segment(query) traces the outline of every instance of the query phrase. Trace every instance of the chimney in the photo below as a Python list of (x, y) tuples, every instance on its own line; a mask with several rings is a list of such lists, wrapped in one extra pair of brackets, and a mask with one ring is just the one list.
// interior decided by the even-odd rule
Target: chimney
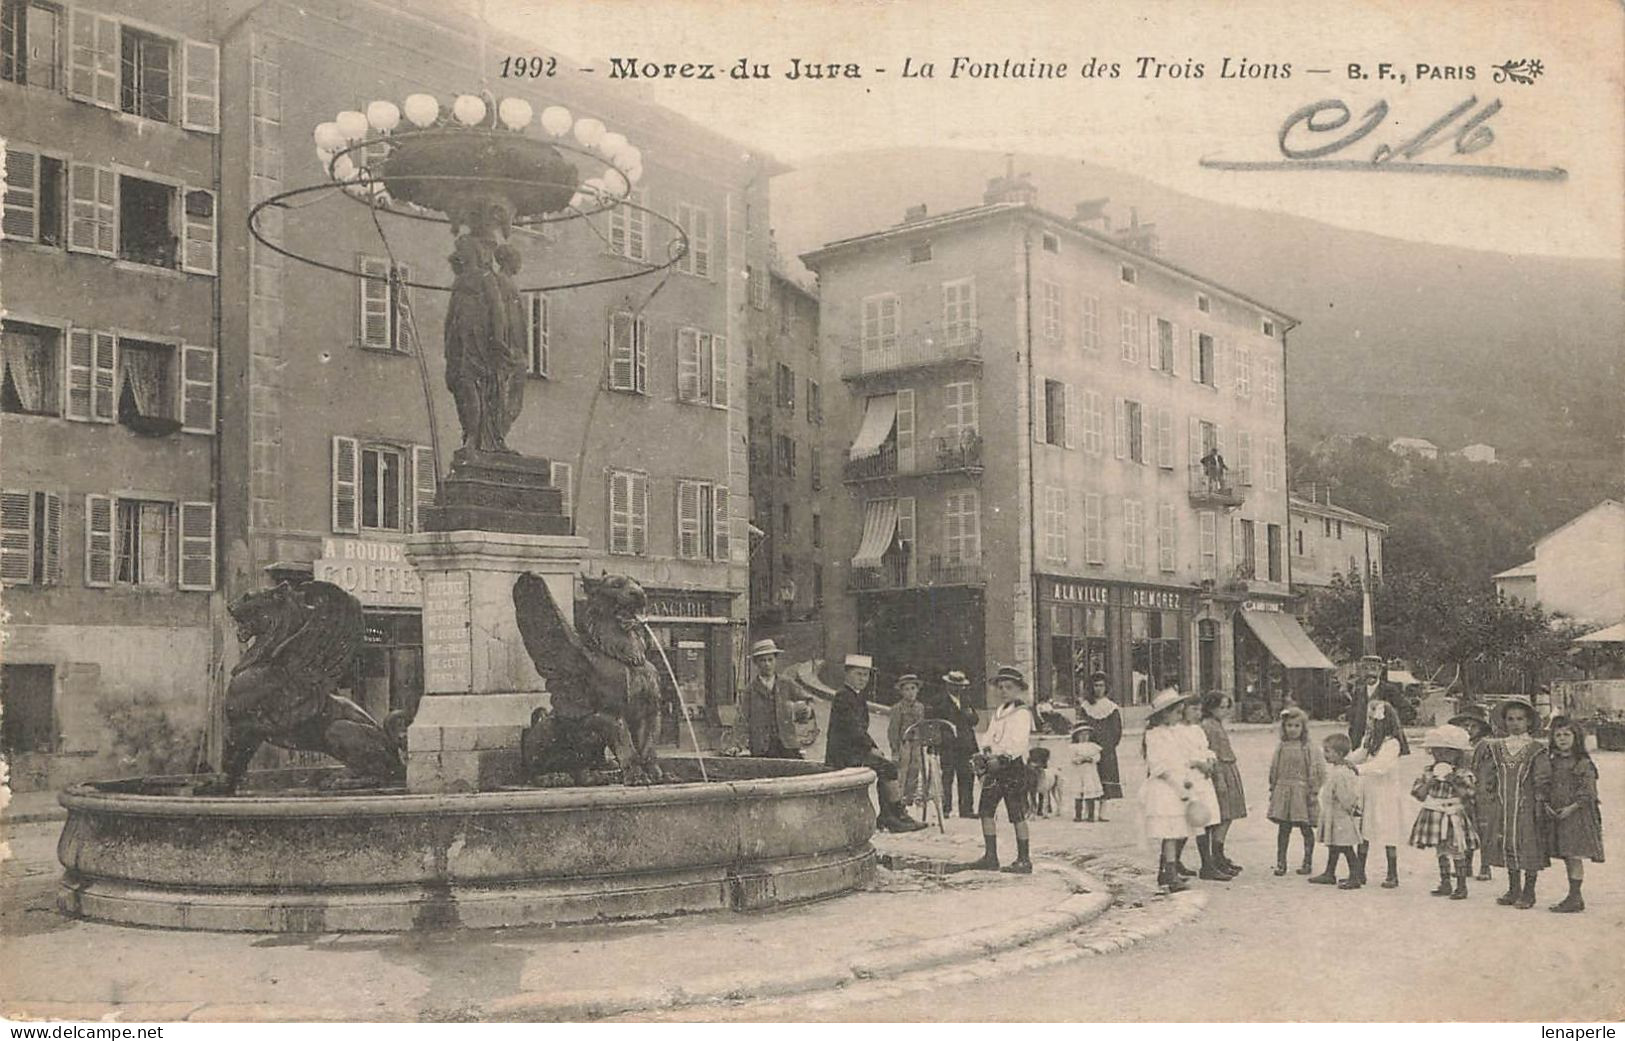
[(903, 221), (904, 224), (913, 223), (925, 219), (928, 213), (927, 204), (921, 203), (906, 209)]
[(1036, 202), (1037, 191), (1030, 181), (1030, 173), (1023, 173), (1018, 176), (1014, 172), (1014, 155), (1006, 154), (1006, 170), (1003, 176), (989, 179), (983, 198), (983, 205), (993, 205), (1003, 203), (1011, 203), (1031, 205)]
[(1100, 198), (1081, 201), (1075, 204), (1073, 223), (1081, 228), (1107, 234), (1111, 232), (1111, 221), (1104, 208), (1110, 200), (1106, 197)]
[(1126, 248), (1151, 256), (1160, 255), (1160, 241), (1155, 229), (1156, 225), (1150, 222), (1142, 224), (1139, 219), (1137, 207), (1131, 207), (1129, 226), (1118, 230), (1114, 236), (1120, 244)]

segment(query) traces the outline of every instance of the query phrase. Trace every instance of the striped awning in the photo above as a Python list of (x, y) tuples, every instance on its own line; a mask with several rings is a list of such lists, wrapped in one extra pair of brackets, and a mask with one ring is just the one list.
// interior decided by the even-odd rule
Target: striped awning
[(1247, 624), (1281, 665), (1289, 669), (1333, 670), (1335, 666), (1315, 645), (1294, 616), (1281, 612), (1243, 610), (1241, 614)]
[(852, 561), (853, 568), (878, 568), (882, 566), (884, 553), (890, 548), (895, 537), (898, 518), (897, 500), (893, 499), (869, 500), (865, 505), (863, 534), (860, 546)]
[(854, 461), (870, 458), (876, 455), (889, 437), (895, 424), (897, 415), (897, 399), (895, 395), (884, 395), (867, 398), (864, 418), (860, 430), (849, 451), (849, 458)]

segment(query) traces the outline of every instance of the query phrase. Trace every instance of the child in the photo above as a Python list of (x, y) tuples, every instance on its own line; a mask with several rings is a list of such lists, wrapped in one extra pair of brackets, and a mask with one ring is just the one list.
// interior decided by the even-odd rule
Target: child
[(1537, 873), (1551, 864), (1539, 819), (1547, 802), (1552, 775), (1551, 759), (1545, 746), (1532, 735), (1539, 727), (1539, 717), (1532, 703), (1518, 696), (1501, 700), (1492, 712), (1493, 719), (1505, 736), (1485, 739), (1487, 772), (1479, 780), (1495, 797), (1495, 842), (1490, 846), (1491, 864), (1508, 869), (1508, 890), (1496, 900), (1498, 905), (1528, 909), (1535, 905)]
[(1207, 829), (1213, 863), (1218, 872), (1232, 876), (1240, 874), (1243, 868), (1230, 861), (1225, 852), (1225, 843), (1231, 823), (1247, 816), (1245, 792), (1235, 753), (1224, 724), (1232, 716), (1234, 707), (1232, 699), (1222, 691), (1212, 691), (1203, 697), (1201, 705), (1201, 727), (1205, 735), (1207, 745), (1214, 757), (1213, 785), (1215, 789), (1220, 816)]
[(923, 747), (916, 730), (911, 734), (911, 729), (925, 718), (925, 706), (917, 699), (922, 685), (919, 675), (907, 672), (899, 677), (895, 685), (901, 699), (892, 707), (888, 729), (889, 743), (893, 759), (897, 763), (903, 787), (904, 803), (912, 803), (919, 793), (923, 764)]
[(1378, 843), (1385, 847), (1387, 871), (1382, 887), (1389, 890), (1398, 886), (1397, 849), (1408, 841), (1412, 810), (1407, 798), (1407, 785), (1399, 759), (1410, 753), (1396, 707), (1381, 698), (1367, 702), (1367, 721), (1363, 744), (1349, 756), (1348, 762), (1357, 769), (1363, 793), (1362, 839), (1349, 889), (1365, 883), (1369, 844)]
[(1180, 731), (1177, 712), (1190, 698), (1170, 688), (1158, 693), (1152, 701), (1142, 741), (1142, 752), (1148, 774), (1143, 794), (1145, 836), (1159, 847), (1158, 883), (1170, 894), (1188, 889), (1177, 868), (1179, 851), (1190, 830), (1188, 807), (1193, 804), (1196, 773), (1191, 767), (1190, 748)]
[(1578, 913), (1586, 908), (1580, 893), (1584, 875), (1583, 862), (1585, 858), (1601, 864), (1604, 859), (1601, 820), (1597, 791), (1598, 772), (1586, 749), (1584, 731), (1579, 721), (1559, 715), (1551, 721), (1549, 732), (1549, 752), (1553, 769), (1548, 799), (1547, 846), (1552, 856), (1563, 859), (1567, 869), (1569, 892), (1565, 899), (1548, 909), (1557, 913)]
[[(1433, 729), (1424, 737), (1423, 748), (1432, 754), (1433, 763), (1413, 785), (1411, 795), (1423, 804), (1413, 824), (1409, 844), (1417, 848), (1436, 848), (1441, 882), (1431, 894), (1463, 901), (1468, 896), (1467, 878), (1470, 873), (1471, 854), (1480, 844), (1473, 818), (1474, 774), (1463, 765), (1472, 748), (1468, 734), (1463, 728), (1447, 724)], [(1455, 886), (1451, 885), (1452, 869), (1455, 875)]]
[(1099, 769), (1102, 748), (1094, 742), (1092, 728), (1085, 723), (1071, 730), (1073, 775), (1077, 786), (1077, 795), (1075, 799), (1075, 822), (1084, 822), (1087, 808), (1087, 822), (1095, 822), (1097, 805), (1104, 795)]
[[(976, 862), (954, 866), (949, 870), (995, 870), (1013, 874), (1032, 874), (1033, 868), (1030, 858), (1028, 812), (1029, 786), (1028, 756), (1033, 715), (1026, 702), (1029, 685), (1022, 671), (1007, 666), (998, 668), (993, 685), (1004, 701), (996, 711), (984, 736), (980, 755), (985, 766), (981, 795), (978, 809), (985, 848), (984, 856)], [(1001, 801), (1014, 828), (1017, 842), (1017, 859), (1001, 868), (997, 854), (996, 815)]]
[(1495, 837), (1491, 829), (1497, 813), (1491, 809), (1491, 800), (1483, 790), (1482, 781), (1488, 768), (1485, 740), (1492, 732), (1487, 712), (1481, 705), (1471, 704), (1462, 707), (1458, 714), (1448, 719), (1448, 723), (1466, 730), (1472, 743), (1471, 768), (1480, 787), (1474, 798), (1474, 823), (1480, 839), (1480, 869), (1476, 877), (1478, 881), (1491, 881), (1489, 848)]
[[(1325, 872), (1307, 879), (1312, 884), (1335, 885), (1346, 889), (1359, 888), (1359, 868), (1355, 850), (1362, 840), (1361, 820), (1363, 797), (1359, 778), (1347, 762), (1351, 744), (1346, 734), (1334, 733), (1325, 739), (1321, 748), (1327, 766), (1326, 777), (1319, 790), (1319, 839), (1330, 848)], [(1349, 878), (1340, 884), (1336, 876), (1339, 857), (1346, 858), (1350, 869)]]
[(1277, 859), (1274, 874), (1283, 877), (1287, 870), (1287, 854), (1292, 831), (1295, 827), (1303, 837), (1303, 859), (1297, 874), (1308, 876), (1312, 873), (1316, 826), (1318, 822), (1318, 794), (1326, 775), (1325, 760), (1311, 748), (1308, 736), (1308, 717), (1301, 709), (1289, 708), (1280, 714), (1280, 740), (1269, 771), (1270, 799), (1267, 817), (1277, 824)]
[[(1188, 749), (1190, 766), (1195, 773), (1193, 780), (1193, 797), (1201, 806), (1201, 812), (1192, 811), (1190, 834), (1196, 837), (1201, 866), (1196, 875), (1204, 880), (1230, 881), (1234, 875), (1219, 868), (1214, 860), (1209, 827), (1221, 820), (1222, 814), (1213, 778), (1218, 760), (1209, 745), (1206, 731), (1201, 726), (1201, 705), (1193, 699), (1181, 706), (1182, 722), (1178, 729)], [(1176, 858), (1176, 870), (1184, 870), (1180, 858)], [(1181, 855), (1185, 844), (1183, 840), (1178, 844)]]

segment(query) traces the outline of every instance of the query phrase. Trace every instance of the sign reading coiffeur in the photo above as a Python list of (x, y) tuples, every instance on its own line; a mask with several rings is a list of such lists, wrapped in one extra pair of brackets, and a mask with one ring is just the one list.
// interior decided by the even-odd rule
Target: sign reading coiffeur
[(397, 542), (351, 539), (324, 539), (323, 554), (314, 564), (313, 571), (316, 579), (337, 585), (356, 597), (365, 607), (421, 607), (422, 585), (416, 569), (405, 559), (403, 545)]

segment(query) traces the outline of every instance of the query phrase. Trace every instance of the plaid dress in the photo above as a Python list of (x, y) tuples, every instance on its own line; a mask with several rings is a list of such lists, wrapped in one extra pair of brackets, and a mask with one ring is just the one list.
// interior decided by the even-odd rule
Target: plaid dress
[(1436, 776), (1431, 765), (1413, 787), (1412, 795), (1421, 799), (1423, 804), (1414, 822), (1409, 839), (1410, 846), (1421, 848), (1437, 848), (1441, 856), (1466, 857), (1480, 846), (1472, 807), (1475, 779), (1470, 769), (1457, 768), (1444, 777)]

